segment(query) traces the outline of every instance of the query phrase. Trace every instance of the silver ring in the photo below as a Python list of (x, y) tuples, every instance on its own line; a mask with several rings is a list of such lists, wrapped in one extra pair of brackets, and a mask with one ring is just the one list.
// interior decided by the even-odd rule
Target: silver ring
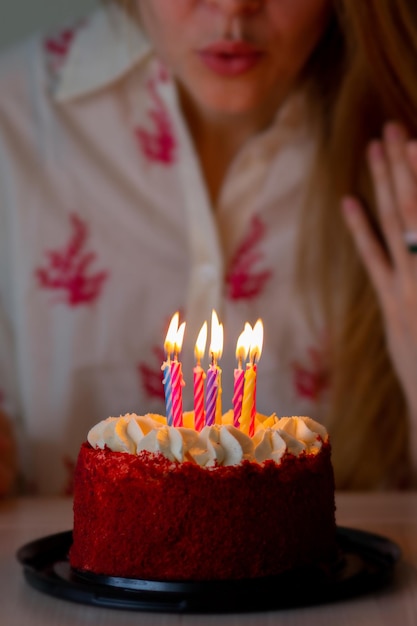
[(417, 254), (417, 231), (405, 231), (403, 234), (404, 241), (406, 245), (408, 251), (413, 254)]

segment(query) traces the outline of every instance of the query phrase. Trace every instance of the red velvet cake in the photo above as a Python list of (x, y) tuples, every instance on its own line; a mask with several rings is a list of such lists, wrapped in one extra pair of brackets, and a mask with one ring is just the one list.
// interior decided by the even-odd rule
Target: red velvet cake
[(90, 431), (89, 440), (81, 446), (75, 478), (73, 544), (70, 553), (70, 564), (75, 569), (103, 575), (154, 580), (227, 580), (271, 576), (293, 569), (329, 563), (335, 556), (335, 524), (334, 485), (328, 438), (324, 429), (308, 418), (269, 418), (259, 423), (253, 440), (229, 425), (206, 427), (200, 434), (185, 427), (174, 429), (163, 424), (163, 418), (130, 416), (110, 418)]

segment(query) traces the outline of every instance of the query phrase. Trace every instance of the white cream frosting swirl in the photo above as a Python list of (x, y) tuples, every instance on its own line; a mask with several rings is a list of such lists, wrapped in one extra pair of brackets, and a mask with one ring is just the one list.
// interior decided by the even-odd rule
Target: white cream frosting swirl
[(278, 463), (286, 452), (298, 457), (301, 453), (314, 454), (319, 452), (328, 435), (324, 427), (309, 417), (301, 416), (279, 418), (274, 414), (268, 417), (257, 413), (255, 424), (255, 436), (251, 438), (232, 425), (233, 414), (231, 410), (222, 417), (222, 423), (204, 427), (200, 433), (193, 429), (193, 412), (184, 414), (184, 426), (179, 428), (168, 426), (165, 417), (155, 414), (144, 415), (128, 414), (118, 417), (111, 417), (98, 423), (89, 431), (87, 439), (92, 447), (133, 454), (139, 454), (143, 451), (160, 454), (172, 461), (183, 462), (187, 461), (205, 467), (238, 465), (245, 460), (261, 463), (267, 460), (272, 460)]

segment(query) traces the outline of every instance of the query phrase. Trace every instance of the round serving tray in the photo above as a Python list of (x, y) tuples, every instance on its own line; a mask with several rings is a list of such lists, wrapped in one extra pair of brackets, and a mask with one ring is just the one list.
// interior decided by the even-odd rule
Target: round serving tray
[(194, 582), (182, 581), (158, 581), (98, 576), (73, 570), (68, 563), (68, 552), (72, 542), (72, 531), (47, 536), (22, 546), (16, 555), (23, 567), (25, 578), (32, 587), (49, 595), (88, 605), (146, 611), (202, 613), (260, 611), (321, 604), (354, 597), (379, 589), (390, 583), (401, 555), (398, 545), (384, 537), (360, 530), (338, 527), (337, 535), (340, 557), (337, 566), (330, 571), (319, 569), (297, 570), (273, 577), (254, 579)]

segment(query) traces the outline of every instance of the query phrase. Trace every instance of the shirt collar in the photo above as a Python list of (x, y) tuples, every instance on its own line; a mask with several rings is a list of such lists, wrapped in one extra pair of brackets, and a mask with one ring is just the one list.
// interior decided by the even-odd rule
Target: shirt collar
[(55, 100), (62, 102), (79, 97), (113, 83), (127, 73), (151, 52), (150, 44), (136, 22), (121, 9), (115, 5), (111, 5), (99, 9), (88, 18), (76, 32), (67, 56), (55, 78), (52, 92)]

